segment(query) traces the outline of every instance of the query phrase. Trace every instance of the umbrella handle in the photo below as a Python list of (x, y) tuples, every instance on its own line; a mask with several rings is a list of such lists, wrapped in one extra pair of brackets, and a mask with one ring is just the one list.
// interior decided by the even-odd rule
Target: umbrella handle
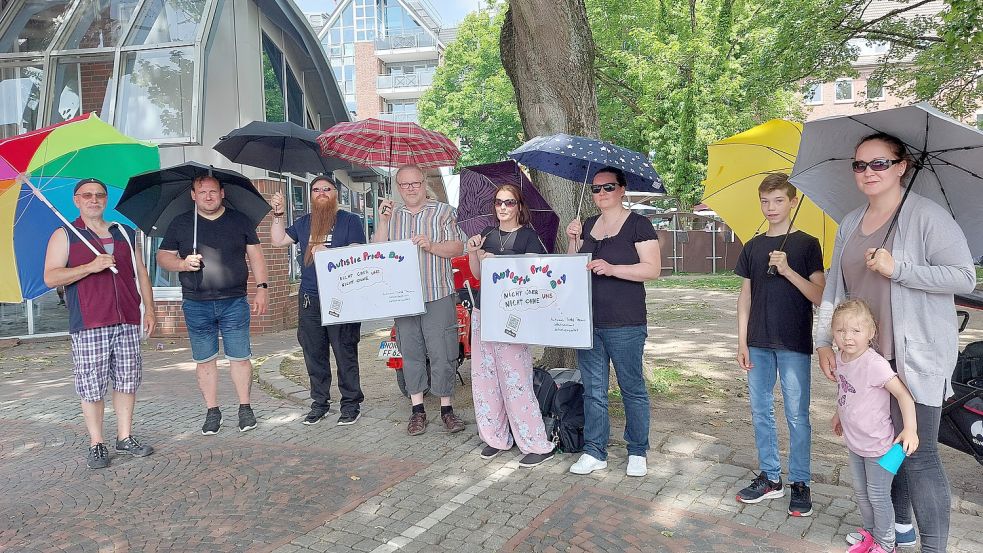
[[(30, 188), (36, 197), (42, 201), (48, 207), (49, 207), (59, 220), (79, 238), (91, 251), (95, 255), (101, 255), (101, 253), (82, 235), (80, 231), (65, 218), (50, 202), (37, 187), (25, 179), (25, 182)], [(114, 267), (108, 267), (114, 274), (118, 274), (118, 270)]]
[[(793, 225), (805, 200), (800, 196), (800, 200), (792, 217), (789, 223), (789, 226), (784, 237), (781, 245), (778, 251), (783, 251), (785, 247)], [(777, 266), (773, 265), (769, 265), (767, 271), (768, 276), (773, 276), (777, 274)]]

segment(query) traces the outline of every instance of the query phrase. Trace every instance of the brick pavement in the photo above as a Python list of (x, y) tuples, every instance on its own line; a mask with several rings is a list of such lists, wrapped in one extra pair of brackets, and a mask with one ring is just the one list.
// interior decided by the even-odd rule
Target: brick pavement
[[(422, 437), (405, 436), (405, 409), (394, 406), (395, 385), (385, 390), (368, 390), (362, 418), (352, 427), (335, 427), (331, 418), (312, 428), (299, 424), (305, 409), (255, 390), (253, 403), (261, 425), (245, 435), (235, 431), (233, 395), (226, 371), (222, 373), (220, 394), (227, 417), (222, 432), (212, 438), (199, 435), (203, 411), (184, 343), (167, 343), (168, 352), (147, 352), (148, 369), (137, 408), (135, 432), (159, 449), (148, 459), (115, 458), (107, 471), (88, 471), (83, 464), (86, 439), (63, 350), (45, 345), (22, 346), (2, 352), (7, 360), (44, 357), (50, 363), (11, 369), (16, 363), (0, 359), (0, 422), (4, 429), (0, 444), (0, 550), (145, 551), (360, 551), (373, 552), (558, 550), (667, 551), (724, 545), (735, 551), (843, 551), (842, 536), (860, 522), (848, 488), (818, 483), (814, 486), (815, 516), (803, 520), (786, 516), (787, 500), (748, 506), (736, 504), (732, 496), (753, 476), (746, 468), (705, 458), (724, 454), (653, 432), (648, 477), (631, 479), (623, 474), (627, 455), (622, 446), (612, 446), (609, 470), (585, 477), (566, 473), (573, 456), (564, 454), (537, 469), (518, 468), (518, 451), (508, 452), (489, 462), (479, 459), (480, 440), (470, 431), (449, 435), (431, 425)], [(980, 518), (954, 512), (950, 552), (983, 551)], [(259, 338), (253, 348), (263, 358), (296, 346), (290, 332)], [(105, 426), (110, 436), (115, 419), (109, 410)], [(457, 407), (467, 421), (474, 418), (465, 405)], [(368, 361), (366, 370), (383, 370)]]

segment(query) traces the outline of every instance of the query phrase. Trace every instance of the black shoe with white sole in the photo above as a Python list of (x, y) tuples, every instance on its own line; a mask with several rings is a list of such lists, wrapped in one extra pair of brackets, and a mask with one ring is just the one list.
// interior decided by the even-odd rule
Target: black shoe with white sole
[(253, 429), (257, 426), (257, 420), (249, 404), (240, 404), (238, 412), (239, 425), (238, 426), (240, 432), (244, 432)]
[(740, 491), (737, 495), (737, 501), (748, 504), (754, 504), (769, 499), (779, 498), (784, 496), (784, 487), (781, 478), (776, 482), (770, 481), (765, 473), (761, 472), (752, 482), (750, 485)]
[(219, 407), (209, 408), (206, 414), (205, 421), (201, 429), (201, 433), (204, 435), (213, 435), (218, 433), (220, 429), (222, 421), (222, 415)]
[(316, 425), (329, 414), (328, 406), (322, 405), (312, 404), (311, 409), (302, 422), (305, 425)]
[(337, 425), (341, 426), (346, 425), (351, 425), (355, 423), (360, 417), (360, 411), (356, 411), (353, 413), (342, 413), (338, 420)]

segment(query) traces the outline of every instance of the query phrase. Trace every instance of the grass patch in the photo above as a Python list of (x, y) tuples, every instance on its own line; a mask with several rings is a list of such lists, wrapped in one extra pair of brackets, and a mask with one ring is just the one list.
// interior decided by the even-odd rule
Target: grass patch
[(979, 266), (975, 266), (976, 272), (977, 282), (978, 284), (983, 283), (983, 267)]
[(647, 284), (648, 288), (659, 289), (690, 288), (696, 289), (726, 291), (739, 291), (744, 279), (730, 271), (713, 274), (693, 274), (679, 273), (652, 281)]
[(648, 322), (652, 324), (660, 324), (668, 322), (698, 322), (714, 320), (717, 316), (716, 310), (709, 302), (701, 301), (692, 301), (690, 302), (682, 302), (652, 303), (648, 304), (647, 315)]
[(279, 368), (281, 375), (295, 383), (305, 388), (310, 388), (310, 383), (302, 353), (301, 352), (286, 355), (282, 361)]

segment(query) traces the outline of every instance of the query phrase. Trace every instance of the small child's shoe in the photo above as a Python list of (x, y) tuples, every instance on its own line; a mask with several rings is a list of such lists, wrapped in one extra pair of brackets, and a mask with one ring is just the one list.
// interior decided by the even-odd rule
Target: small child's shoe
[(893, 548), (889, 551), (882, 548), (879, 544), (875, 542), (867, 551), (867, 553), (896, 553), (896, 548)]
[(858, 528), (856, 532), (853, 532), (847, 535), (846, 540), (851, 546), (847, 551), (847, 553), (868, 553), (872, 545), (877, 545), (870, 533), (866, 530), (862, 528)]

